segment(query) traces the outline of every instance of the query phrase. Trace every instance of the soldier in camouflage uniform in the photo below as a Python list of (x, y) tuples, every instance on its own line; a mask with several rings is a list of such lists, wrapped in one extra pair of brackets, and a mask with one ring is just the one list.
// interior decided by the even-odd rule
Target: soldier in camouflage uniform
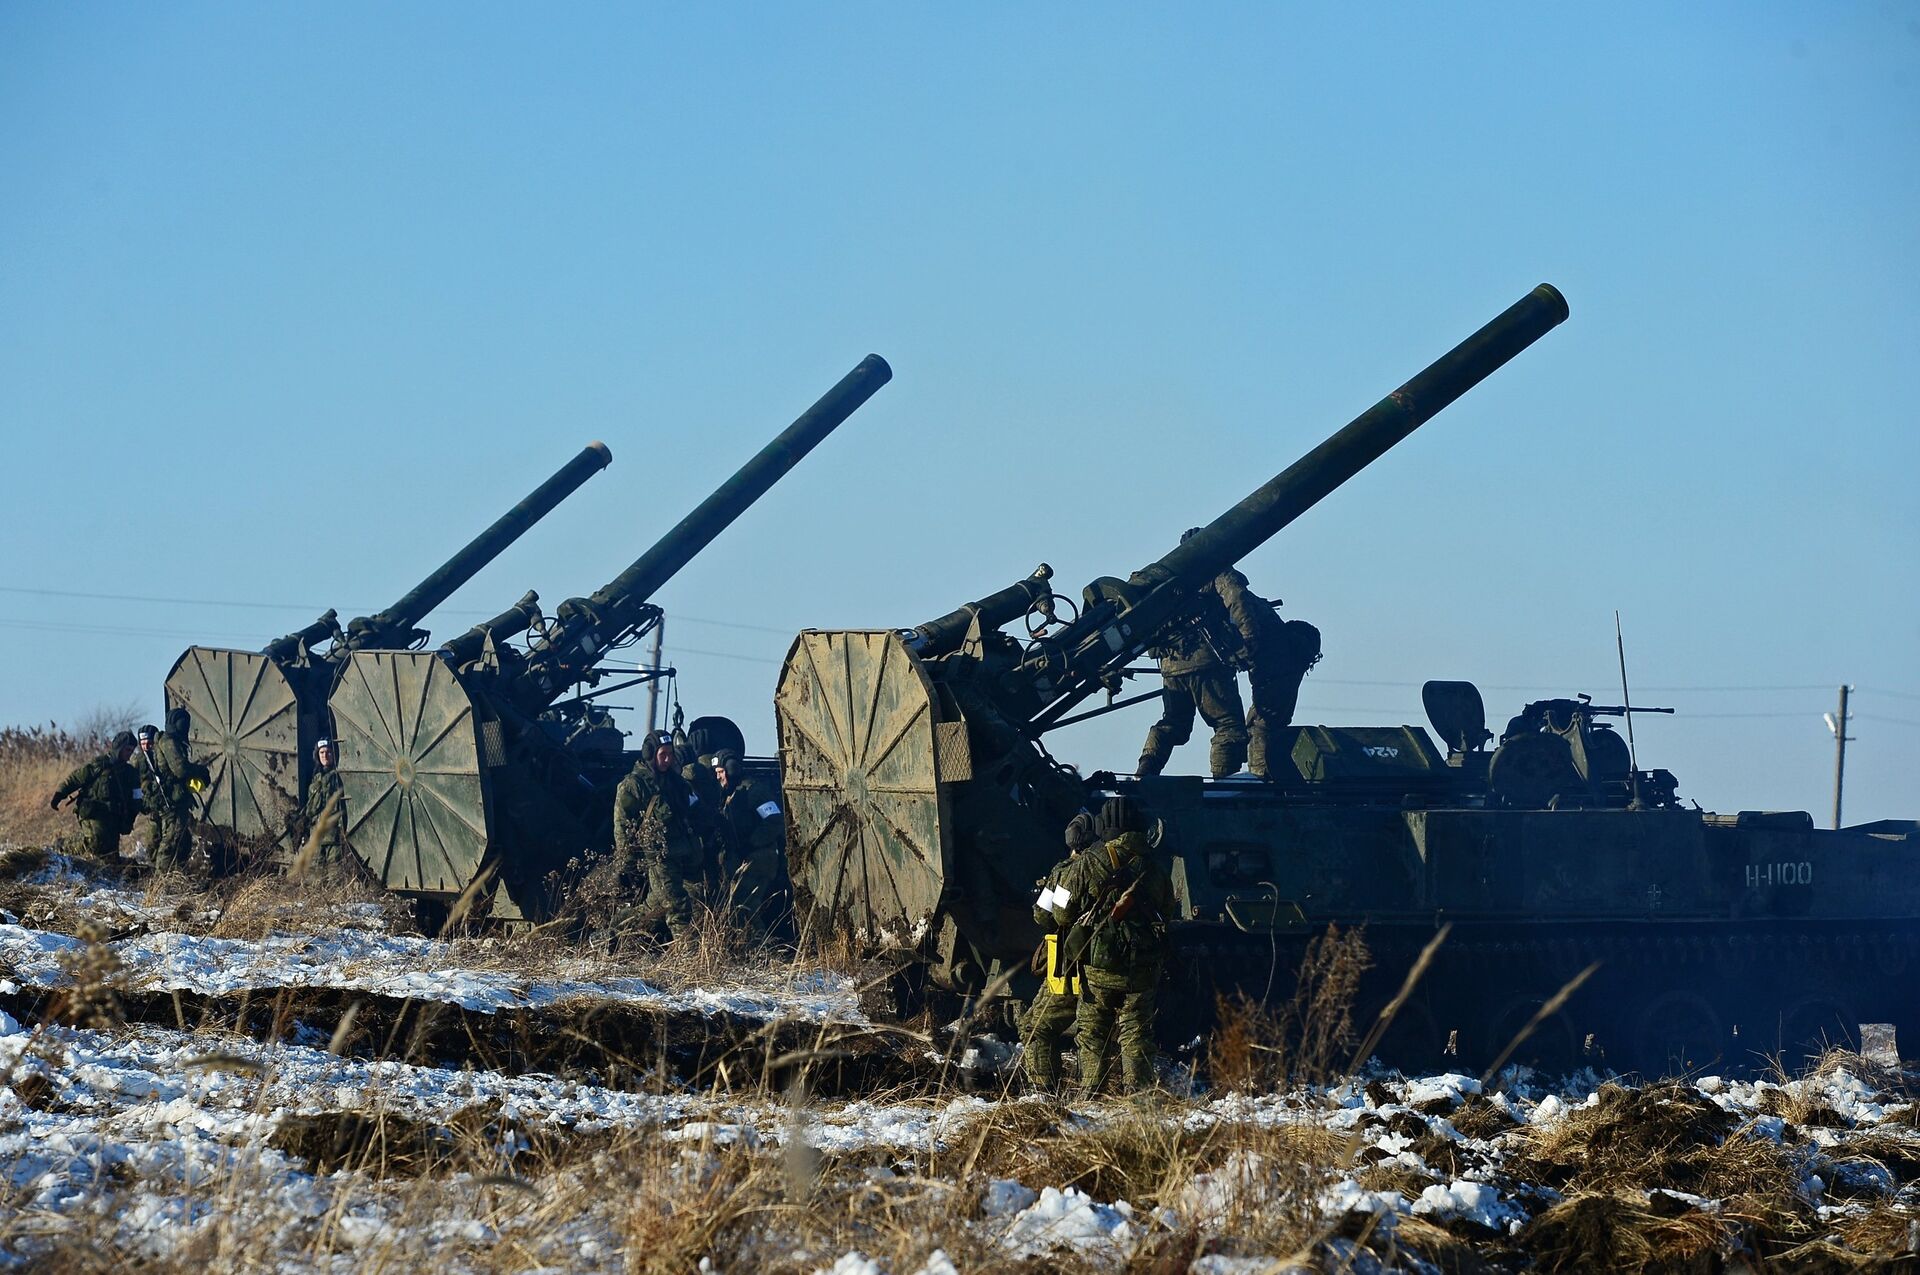
[(1269, 778), (1269, 747), (1273, 734), (1291, 724), (1303, 678), (1321, 656), (1319, 630), (1303, 621), (1281, 620), (1275, 613), (1279, 600), (1270, 602), (1251, 591), (1245, 576), (1231, 568), (1218, 575), (1206, 588), (1218, 598), (1230, 629), (1219, 637), (1234, 667), (1248, 672), (1251, 706), (1246, 718), (1248, 770), (1260, 778)]
[[(1216, 779), (1237, 772), (1245, 759), (1248, 740), (1247, 725), (1234, 669), (1218, 657), (1210, 634), (1224, 631), (1228, 622), (1221, 597), (1211, 581), (1195, 595), (1196, 616), (1153, 649), (1164, 681), (1160, 719), (1150, 728), (1135, 772), (1142, 777), (1160, 774), (1174, 748), (1191, 738), (1196, 709), (1213, 731), (1210, 751), (1210, 769)], [(1198, 531), (1194, 528), (1182, 536), (1183, 543)]]
[(1094, 843), (1093, 818), (1083, 810), (1068, 824), (1064, 835), (1069, 857), (1057, 864), (1041, 882), (1033, 914), (1036, 923), (1055, 940), (1051, 945), (1044, 940), (1035, 954), (1034, 972), (1042, 976), (1041, 984), (1020, 1024), (1027, 1077), (1033, 1088), (1054, 1092), (1060, 1085), (1060, 1050), (1076, 1022), (1081, 984), (1077, 972), (1059, 956), (1058, 943), (1066, 936), (1054, 916), (1053, 903), (1057, 891), (1064, 893), (1061, 881), (1073, 869), (1078, 855)]
[(316, 855), (320, 863), (344, 863), (346, 851), (344, 835), (345, 816), (342, 780), (336, 768), (335, 750), (331, 740), (322, 738), (315, 745), (316, 762), (302, 810), (302, 826), (310, 837), (321, 825), (329, 804), (339, 800), (331, 825), (324, 833)]
[(725, 797), (715, 774), (712, 755), (697, 754), (690, 742), (676, 742), (676, 758), (680, 763), (680, 773), (689, 793), (688, 825), (700, 847), (698, 867), (688, 881), (710, 892), (715, 882), (721, 879), (725, 864), (732, 856), (732, 831), (724, 812)]
[(728, 747), (713, 754), (713, 774), (724, 796), (724, 814), (731, 832), (729, 857), (722, 863), (724, 879), (732, 883), (734, 911), (747, 923), (770, 932), (783, 928), (788, 914), (786, 864), (784, 854), (784, 826), (778, 791), (771, 782), (764, 782), (742, 774), (739, 755)]
[(1091, 1097), (1104, 1086), (1112, 1069), (1116, 1036), (1127, 1089), (1139, 1090), (1155, 1084), (1151, 1038), (1158, 986), (1168, 951), (1167, 924), (1176, 907), (1170, 875), (1147, 842), (1145, 819), (1131, 798), (1113, 797), (1104, 802), (1094, 821), (1095, 846), (1074, 857), (1057, 882), (1052, 919), (1068, 933), (1064, 945), (1069, 959), (1080, 963), (1082, 986), (1075, 1026), (1083, 1093)]
[(85, 853), (108, 862), (117, 859), (121, 835), (131, 831), (135, 819), (137, 779), (129, 761), (136, 745), (134, 734), (123, 730), (115, 736), (108, 750), (70, 773), (52, 796), (49, 807), (57, 809), (70, 797), (75, 797), (75, 812), (79, 825), (79, 842)]
[(685, 930), (691, 918), (691, 902), (686, 887), (686, 878), (700, 875), (701, 846), (689, 822), (691, 792), (682, 776), (671, 736), (657, 731), (645, 741), (642, 756), (619, 785), (614, 799), (614, 829), (616, 849), (639, 858), (647, 873), (648, 894), (643, 916), (646, 927), (655, 928), (664, 920), (676, 936)]
[(191, 827), (195, 803), (195, 784), (205, 785), (210, 777), (206, 767), (191, 761), (187, 737), (191, 722), (186, 709), (176, 707), (168, 712), (166, 732), (156, 732), (152, 725), (141, 727), (139, 766), (144, 806), (153, 824), (155, 864), (167, 861), (184, 866), (193, 851)]

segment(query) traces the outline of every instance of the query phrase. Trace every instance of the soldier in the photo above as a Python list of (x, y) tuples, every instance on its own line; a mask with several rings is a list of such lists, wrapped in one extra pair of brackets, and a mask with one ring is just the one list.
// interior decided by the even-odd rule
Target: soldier
[[(1149, 729), (1135, 773), (1143, 777), (1160, 774), (1174, 748), (1190, 739), (1196, 709), (1213, 731), (1210, 751), (1211, 774), (1217, 778), (1236, 773), (1244, 762), (1249, 738), (1235, 671), (1218, 657), (1209, 634), (1224, 631), (1227, 620), (1222, 600), (1211, 581), (1194, 596), (1198, 614), (1154, 649), (1163, 679), (1161, 718)], [(1197, 527), (1183, 534), (1182, 544), (1198, 532)]]
[(673, 740), (666, 732), (655, 732), (646, 737), (642, 756), (618, 787), (614, 802), (615, 849), (636, 856), (646, 868), (649, 898), (643, 915), (649, 929), (665, 920), (675, 937), (684, 931), (691, 918), (691, 904), (685, 880), (699, 873), (701, 848), (688, 821), (692, 795), (681, 775)]
[[(330, 739), (322, 738), (315, 743), (315, 770), (310, 780), (302, 814), (302, 824), (309, 838), (320, 832), (317, 860), (323, 863), (344, 862), (346, 848), (344, 836), (345, 812), (343, 802), (343, 782), (336, 768), (335, 749)], [(335, 804), (330, 822), (325, 816), (330, 804)]]
[(1219, 598), (1231, 628), (1232, 665), (1248, 673), (1251, 707), (1246, 718), (1248, 733), (1247, 759), (1249, 771), (1259, 778), (1269, 778), (1269, 746), (1273, 734), (1291, 724), (1303, 678), (1321, 656), (1321, 633), (1306, 621), (1282, 620), (1274, 613), (1280, 600), (1269, 601), (1250, 591), (1246, 577), (1231, 567), (1216, 577), (1206, 588)]
[(155, 864), (165, 860), (184, 866), (193, 851), (191, 825), (197, 790), (211, 778), (205, 766), (191, 762), (187, 737), (191, 722), (186, 709), (177, 707), (167, 713), (167, 731), (158, 733), (150, 724), (140, 730), (141, 778), (144, 806), (153, 823)]
[(712, 756), (697, 754), (689, 742), (676, 742), (676, 759), (680, 764), (679, 772), (689, 792), (688, 824), (700, 848), (696, 879), (703, 888), (707, 888), (720, 878), (732, 856), (732, 832), (724, 812), (724, 794), (716, 777)]
[(114, 737), (108, 750), (69, 774), (50, 799), (50, 807), (57, 810), (70, 796), (76, 797), (75, 814), (79, 824), (79, 843), (87, 854), (107, 862), (117, 859), (121, 836), (132, 829), (136, 811), (136, 776), (128, 761), (137, 746), (133, 733), (123, 730)]
[(1076, 1020), (1082, 981), (1074, 969), (1063, 961), (1059, 943), (1065, 937), (1054, 917), (1053, 900), (1065, 876), (1074, 871), (1077, 855), (1094, 843), (1093, 817), (1083, 810), (1068, 823), (1064, 834), (1069, 857), (1057, 864), (1041, 882), (1033, 916), (1047, 934), (1035, 955), (1033, 972), (1042, 975), (1042, 982), (1021, 1024), (1026, 1071), (1030, 1084), (1038, 1090), (1056, 1091), (1060, 1084), (1060, 1050)]
[(1082, 988), (1075, 1021), (1082, 1090), (1088, 1097), (1098, 1093), (1111, 1073), (1116, 1032), (1126, 1087), (1137, 1090), (1154, 1084), (1151, 1036), (1158, 985), (1168, 950), (1167, 922), (1176, 908), (1170, 876), (1148, 844), (1145, 822), (1134, 800), (1116, 795), (1102, 805), (1094, 821), (1095, 846), (1075, 857), (1058, 879), (1050, 911), (1055, 925), (1066, 930), (1066, 957), (1080, 965)]
[(713, 755), (713, 775), (724, 797), (724, 813), (731, 832), (729, 859), (723, 863), (724, 878), (732, 883), (734, 910), (745, 922), (771, 932), (783, 925), (788, 911), (783, 814), (776, 787), (743, 774), (738, 753), (725, 747)]

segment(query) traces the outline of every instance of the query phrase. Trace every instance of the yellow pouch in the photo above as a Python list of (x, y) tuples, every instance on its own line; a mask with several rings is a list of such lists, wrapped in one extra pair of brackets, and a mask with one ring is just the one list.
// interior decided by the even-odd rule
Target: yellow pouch
[(1060, 973), (1059, 949), (1060, 935), (1049, 932), (1045, 937), (1047, 964), (1046, 986), (1054, 995), (1072, 995), (1078, 997), (1081, 993), (1081, 982), (1078, 975), (1067, 976)]

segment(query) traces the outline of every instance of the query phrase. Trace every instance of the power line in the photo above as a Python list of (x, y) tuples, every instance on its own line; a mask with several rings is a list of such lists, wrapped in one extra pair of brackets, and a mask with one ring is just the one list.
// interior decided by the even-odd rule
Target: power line
[(1920, 720), (1870, 713), (1856, 712), (1849, 714), (1854, 719), (1862, 719), (1903, 725), (1915, 727), (1920, 727)]
[[(286, 611), (317, 615), (325, 611), (327, 607), (310, 603), (273, 603), (249, 601), (202, 599), (6, 586), (0, 586), (0, 593), (22, 595), (123, 602), (157, 605), (188, 605)], [(700, 617), (674, 612), (673, 620), (708, 626), (791, 636), (798, 629)], [(443, 608), (436, 613), (451, 616), (485, 618), (496, 612), (461, 608)], [(372, 614), (377, 608), (369, 606), (333, 608), (342, 611)]]

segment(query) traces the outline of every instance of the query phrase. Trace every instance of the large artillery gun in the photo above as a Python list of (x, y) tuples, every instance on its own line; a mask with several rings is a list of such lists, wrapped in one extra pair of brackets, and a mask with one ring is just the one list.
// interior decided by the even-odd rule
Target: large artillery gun
[[(1105, 576), (1086, 586), (1073, 618), (1055, 625), (1048, 569), (912, 630), (802, 632), (788, 655), (776, 696), (789, 824), (787, 841), (796, 901), (811, 927), (861, 936), (869, 946), (920, 959), (936, 985), (957, 992), (976, 992), (998, 971), (1022, 964), (1037, 938), (1031, 918), (1032, 883), (1057, 859), (1062, 825), (1089, 799), (1082, 777), (1050, 756), (1041, 739), (1091, 696), (1119, 691), (1137, 659), (1192, 614), (1195, 595), (1209, 580), (1271, 537), (1568, 316), (1559, 291), (1543, 284), (1207, 526), (1125, 580)], [(1022, 642), (1001, 627), (1034, 613), (1044, 622)]]
[(1424, 728), (1299, 724), (1273, 741), (1270, 779), (1083, 775), (1047, 751), (1047, 732), (1157, 695), (1121, 696), (1145, 651), (1197, 618), (1194, 593), (1567, 316), (1558, 292), (1543, 286), (1167, 555), (1125, 579), (1098, 578), (1072, 603), (1051, 593), (1048, 569), (910, 630), (804, 631), (793, 644), (776, 692), (792, 877), (803, 926), (849, 936), (901, 963), (896, 991), (976, 994), (1006, 975), (1019, 991), (1038, 935), (1030, 913), (1035, 883), (1058, 857), (1065, 821), (1111, 794), (1135, 796), (1156, 819), (1175, 883), (1174, 958), (1161, 999), (1163, 1038), (1187, 1040), (1224, 992), (1285, 996), (1307, 943), (1330, 925), (1363, 926), (1376, 964), (1360, 990), (1360, 1022), (1385, 1005), (1443, 927), (1448, 931), (1379, 1051), (1405, 1066), (1491, 1066), (1523, 1034), (1515, 1059), (1561, 1068), (1586, 1062), (1647, 1070), (1750, 1066), (1769, 1053), (1793, 1061), (1880, 1021), (1920, 1035), (1920, 824), (1897, 822), (1820, 832), (1804, 812), (1713, 813), (1682, 805), (1672, 773), (1643, 768), (1604, 717), (1659, 710), (1557, 697), (1525, 705), (1494, 740), (1478, 690), (1465, 681), (1428, 682), (1423, 697), (1440, 746)]
[(362, 649), (419, 647), (430, 638), (419, 624), (450, 596), (613, 459), (605, 444), (594, 441), (393, 604), (372, 615), (353, 618), (343, 627), (332, 608), (306, 626), (253, 651), (190, 646), (173, 665), (164, 684), (166, 705), (186, 709), (190, 715), (189, 742), (196, 759), (209, 767), (212, 781), (204, 798), (206, 822), (220, 835), (283, 847), (292, 830), (291, 814), (300, 808), (314, 766), (314, 744), (327, 734), (327, 697), (351, 654)]
[(348, 843), (358, 858), (390, 889), (442, 907), (471, 889), (484, 898), (484, 913), (504, 919), (540, 919), (553, 909), (552, 876), (573, 860), (610, 847), (612, 791), (629, 766), (620, 731), (598, 700), (648, 677), (644, 671), (610, 669), (607, 657), (644, 639), (662, 620), (655, 593), (892, 377), (886, 360), (871, 354), (620, 574), (590, 596), (569, 598), (546, 616), (534, 593), (435, 650), (358, 650), (351, 655), (329, 701), (339, 744)]

